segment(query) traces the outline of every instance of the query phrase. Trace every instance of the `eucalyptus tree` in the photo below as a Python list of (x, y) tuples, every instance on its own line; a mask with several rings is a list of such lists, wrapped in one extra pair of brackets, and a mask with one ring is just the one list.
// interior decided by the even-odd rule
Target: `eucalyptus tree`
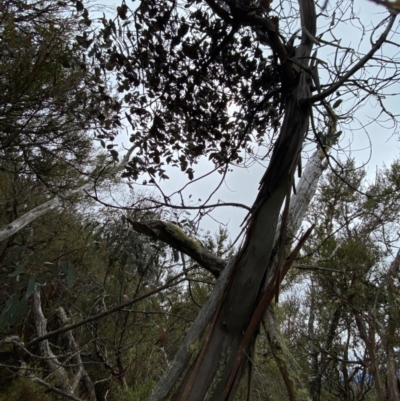
[[(233, 398), (264, 311), (273, 297), (278, 294), (280, 280), (296, 256), (299, 247), (286, 256), (285, 245), (290, 235), (285, 228), (294, 173), (301, 160), (300, 152), (310, 135), (323, 148), (322, 133), (338, 134), (338, 117), (333, 109), (341, 104), (340, 96), (355, 92), (361, 98), (374, 96), (381, 100), (386, 88), (397, 80), (395, 61), (384, 55), (391, 43), (388, 38), (394, 28), (395, 16), (390, 13), (382, 18), (379, 27), (371, 31), (371, 42), (364, 52), (341, 44), (336, 38), (347, 17), (356, 20), (349, 3), (324, 7), (307, 0), (287, 4), (281, 3), (233, 1), (147, 1), (131, 6), (122, 2), (115, 20), (103, 20), (103, 28), (92, 50), (93, 54), (106, 69), (115, 71), (119, 89), (130, 109), (126, 116), (132, 130), (131, 140), (137, 149), (127, 168), (126, 176), (136, 180), (142, 171), (150, 175), (150, 182), (155, 182), (156, 177), (166, 178), (164, 164), (178, 166), (191, 179), (195, 176), (194, 166), (200, 156), (207, 156), (224, 175), (231, 165), (244, 163), (247, 155), (254, 158), (256, 144), (263, 145), (269, 162), (260, 184), (258, 195), (245, 222), (245, 238), (239, 251), (224, 270), (211, 295), (188, 334), (170, 372), (159, 383), (150, 399), (228, 400)], [(385, 65), (394, 66), (391, 78), (374, 72)], [(335, 54), (332, 58), (321, 60), (313, 48)], [(278, 221), (286, 198), (286, 203), (276, 243)], [(353, 106), (353, 111), (363, 104), (361, 100)], [(298, 241), (301, 246), (310, 231)], [(167, 227), (163, 236), (173, 235)], [(159, 226), (152, 226), (155, 231), (163, 232)], [(229, 105), (234, 105), (237, 111), (232, 113)], [(166, 207), (172, 202), (164, 197)]]
[[(114, 74), (128, 126), (133, 130), (130, 139), (135, 150), (123, 176), (136, 182), (143, 173), (151, 177), (145, 182), (156, 185), (157, 178), (167, 179), (165, 165), (177, 166), (191, 180), (196, 176), (195, 165), (201, 157), (207, 157), (224, 178), (232, 165), (245, 166), (248, 159), (268, 162), (257, 195), (244, 224), (245, 238), (239, 251), (220, 274), (213, 291), (190, 330), (169, 371), (159, 383), (150, 399), (229, 400), (233, 398), (264, 312), (275, 295), (278, 299), (280, 283), (310, 233), (310, 229), (303, 233), (293, 251), (288, 254), (287, 245), (296, 233), (289, 230), (291, 192), (296, 168), (301, 171), (301, 150), (306, 143), (317, 143), (321, 154), (338, 139), (340, 124), (372, 98), (376, 98), (383, 114), (388, 116), (396, 123), (396, 118), (388, 109), (383, 97), (392, 93), (387, 89), (397, 82), (396, 58), (387, 49), (396, 45), (389, 35), (395, 35), (395, 15), (390, 12), (368, 32), (370, 41), (355, 48), (343, 38), (341, 30), (348, 22), (362, 22), (353, 13), (352, 2), (316, 4), (311, 0), (274, 4), (265, 1), (215, 0), (144, 0), (137, 4), (121, 3), (114, 18), (99, 18), (102, 26), (95, 38), (83, 35), (80, 40), (99, 67), (95, 71), (96, 76)], [(132, 227), (158, 238), (187, 253), (201, 264), (215, 267), (216, 259), (193, 240), (185, 241), (185, 236), (172, 223), (156, 221), (145, 224), (132, 221)], [(84, 20), (88, 19), (87, 9), (77, 0), (76, 5)], [(164, 196), (164, 207), (185, 207)], [(309, 199), (303, 197), (298, 203), (306, 205)], [(203, 215), (207, 203), (198, 207)], [(340, 106), (341, 114), (334, 111)], [(361, 30), (360, 41), (365, 37)]]
[[(360, 100), (341, 110), (354, 113), (372, 96), (377, 98), (382, 110), (396, 122), (395, 116), (388, 111), (382, 97), (397, 78), (396, 62), (387, 48), (396, 45), (387, 38), (394, 32), (396, 15), (389, 13), (370, 32), (370, 44), (354, 48), (337, 38), (346, 20), (358, 21), (351, 8), (351, 3), (319, 5), (310, 0), (275, 4), (234, 0), (220, 1), (154, 1), (148, 0), (132, 6), (124, 2), (117, 9), (117, 19), (102, 19), (103, 27), (91, 51), (104, 68), (115, 73), (120, 91), (127, 106), (126, 118), (132, 130), (131, 141), (137, 150), (124, 175), (136, 181), (142, 173), (147, 173), (152, 184), (158, 178), (167, 178), (164, 165), (178, 166), (192, 180), (195, 175), (195, 165), (200, 156), (206, 156), (224, 176), (231, 166), (245, 163), (246, 157), (257, 158), (257, 145), (261, 146), (268, 161), (258, 194), (245, 221), (245, 238), (239, 251), (222, 273), (208, 301), (202, 309), (170, 371), (159, 383), (150, 399), (163, 400), (169, 397), (179, 400), (227, 400), (233, 398), (264, 312), (274, 295), (278, 295), (280, 282), (310, 231), (305, 233), (289, 256), (285, 245), (291, 234), (286, 228), (289, 210), (289, 202), (295, 171), (301, 162), (300, 150), (311, 139), (324, 149), (323, 133), (339, 134), (338, 123), (344, 118), (333, 111), (351, 94)], [(174, 235), (172, 227), (153, 223), (148, 234), (158, 234), (164, 238)], [(173, 207), (172, 200), (165, 195), (164, 206)], [(284, 210), (278, 233), (277, 228), (282, 206)], [(204, 210), (207, 205), (200, 205), (199, 209)]]

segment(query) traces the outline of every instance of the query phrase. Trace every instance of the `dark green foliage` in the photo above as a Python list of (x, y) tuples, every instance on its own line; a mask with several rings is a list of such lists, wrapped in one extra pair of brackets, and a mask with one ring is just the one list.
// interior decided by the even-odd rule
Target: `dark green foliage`
[(80, 29), (77, 15), (69, 15), (71, 11), (66, 3), (39, 0), (28, 3), (15, 0), (6, 0), (0, 7), (0, 157), (1, 169), (42, 183), (52, 191), (70, 189), (83, 171), (87, 170), (88, 157), (91, 151), (92, 141), (88, 134), (90, 130), (100, 130), (107, 139), (115, 138), (118, 121), (115, 112), (119, 110), (119, 103), (107, 94), (105, 83), (90, 70), (83, 53), (78, 44), (71, 41), (71, 36)]
[[(312, 400), (382, 400), (388, 390), (384, 388), (378, 391), (377, 382), (388, 383), (391, 379), (390, 364), (394, 362), (395, 370), (399, 365), (399, 358), (390, 354), (398, 345), (397, 337), (393, 336), (400, 326), (398, 311), (399, 298), (393, 284), (397, 282), (398, 268), (396, 264), (397, 245), (399, 238), (397, 212), (400, 206), (397, 185), (399, 174), (397, 160), (390, 168), (379, 170), (374, 183), (365, 183), (365, 171), (356, 169), (352, 160), (345, 164), (340, 178), (331, 171), (324, 180), (309, 213), (309, 220), (318, 223), (315, 234), (304, 250), (305, 257), (297, 263), (305, 268), (292, 271), (290, 281), (296, 290), (306, 283), (308, 288), (301, 297), (293, 293), (285, 303), (284, 308), (297, 302), (297, 311), (294, 315), (286, 313), (283, 326), (298, 328), (294, 331), (285, 329), (286, 336), (296, 348), (295, 355), (307, 350), (310, 362), (304, 366), (311, 378), (309, 385)], [(376, 395), (382, 390), (382, 396)]]
[(14, 378), (14, 380), (9, 380), (13, 377), (10, 373), (6, 373), (4, 368), (3, 371), (4, 375), (5, 376), (1, 375), (0, 384), (0, 401), (22, 401), (26, 400), (35, 401), (54, 401), (54, 396), (46, 391), (45, 389), (37, 384), (32, 382), (29, 378)]

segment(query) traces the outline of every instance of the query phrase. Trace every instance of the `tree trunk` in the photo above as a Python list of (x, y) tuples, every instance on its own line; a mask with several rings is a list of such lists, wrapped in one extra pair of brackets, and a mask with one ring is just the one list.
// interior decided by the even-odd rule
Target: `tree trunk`
[(395, 356), (394, 351), (392, 347), (387, 347), (386, 354), (387, 352), (387, 373), (388, 401), (399, 401), (400, 399), (399, 395), (398, 382), (396, 371), (395, 360)]
[[(181, 401), (185, 400), (196, 401), (208, 400), (212, 401), (232, 400), (239, 381), (242, 365), (238, 371), (235, 363), (238, 357), (248, 350), (239, 348), (246, 332), (255, 307), (263, 289), (263, 278), (271, 275), (267, 268), (271, 265), (271, 254), (280, 213), (285, 197), (290, 194), (293, 176), (306, 133), (308, 129), (311, 107), (307, 100), (311, 96), (309, 75), (284, 59), (285, 69), (290, 68), (290, 75), (283, 77), (289, 79), (291, 75), (297, 78), (285, 83), (287, 93), (285, 103), (285, 118), (269, 166), (261, 182), (261, 188), (251, 213), (245, 242), (234, 261), (225, 290), (215, 312), (213, 320), (206, 334), (200, 353), (190, 366), (182, 383), (172, 398)], [(300, 0), (303, 30), (302, 44), (296, 49), (295, 57), (307, 67), (313, 44), (309, 36), (315, 35), (315, 6), (313, 0)], [(157, 399), (151, 396), (151, 400)]]
[[(31, 378), (37, 383), (48, 388), (52, 391), (70, 399), (80, 401), (82, 400), (74, 395), (80, 382), (83, 381), (88, 391), (90, 401), (96, 401), (96, 397), (94, 389), (94, 385), (84, 367), (80, 354), (79, 347), (71, 331), (69, 331), (64, 335), (68, 343), (68, 348), (73, 354), (73, 358), (75, 365), (75, 377), (71, 380), (64, 366), (54, 354), (51, 349), (50, 344), (48, 340), (41, 341), (39, 345), (41, 355), (45, 360), (52, 375), (56, 376), (57, 386), (56, 388), (45, 381), (37, 377)], [(36, 288), (32, 295), (32, 311), (38, 337), (41, 337), (47, 334), (47, 321), (42, 310), (40, 290)], [(58, 316), (64, 325), (68, 320), (64, 310), (61, 306), (58, 311)]]
[[(267, 308), (276, 290), (271, 284), (279, 283), (274, 270), (275, 255), (272, 251), (276, 236), (279, 217), (285, 197), (290, 195), (293, 176), (308, 127), (313, 102), (323, 101), (343, 85), (349, 77), (361, 69), (381, 47), (393, 25), (395, 17), (391, 17), (384, 32), (363, 57), (332, 85), (322, 92), (314, 75), (314, 69), (309, 68), (313, 43), (319, 43), (315, 38), (316, 26), (315, 2), (311, 0), (299, 0), (299, 12), (302, 37), (299, 45), (288, 56), (286, 47), (269, 18), (257, 17), (257, 13), (247, 13), (241, 17), (240, 23), (262, 31), (280, 65), (283, 99), (281, 103), (284, 113), (283, 123), (266, 172), (261, 182), (260, 190), (250, 214), (244, 244), (228, 268), (224, 270), (207, 302), (204, 306), (175, 358), (171, 372), (161, 379), (149, 400), (162, 401), (169, 399), (180, 401), (221, 401), (232, 400), (239, 382), (246, 354), (256, 333), (263, 314), (260, 307)], [(205, 0), (212, 10), (229, 19), (224, 8), (218, 7), (213, 0)], [(281, 240), (278, 268), (287, 265), (282, 254), (285, 242)], [(238, 9), (235, 1), (226, 1), (232, 12)], [(311, 80), (319, 91), (311, 97)], [(211, 320), (203, 339), (199, 340), (204, 328)], [(182, 373), (182, 364), (187, 364), (187, 370)], [(266, 287), (270, 293), (262, 293)], [(283, 223), (282, 233), (287, 229)], [(287, 217), (287, 207), (283, 215)]]
[(310, 394), (312, 401), (319, 401), (321, 393), (321, 378), (319, 358), (319, 353), (316, 347), (315, 342), (315, 332), (314, 328), (315, 320), (315, 307), (314, 286), (313, 281), (311, 281), (310, 306), (308, 325), (308, 335), (310, 343), (310, 349), (311, 367), (312, 377), (310, 383)]
[[(59, 388), (63, 391), (67, 393), (72, 394), (72, 389), (69, 383), (68, 377), (67, 373), (62, 364), (53, 353), (48, 340), (44, 340), (39, 345), (41, 356), (45, 359), (50, 371), (54, 373), (54, 374), (57, 379), (57, 384)], [(39, 337), (47, 334), (47, 321), (43, 313), (41, 305), (41, 301), (40, 290), (36, 289), (32, 295), (32, 311), (36, 328), (36, 332)]]
[[(190, 357), (192, 353), (198, 352), (201, 337), (210, 321), (218, 303), (232, 267), (231, 263), (223, 269), (222, 275), (217, 282), (210, 297), (187, 334), (183, 343), (171, 364), (171, 368), (159, 382), (150, 399), (151, 401), (158, 400), (165, 400), (168, 394), (178, 381), (190, 361)], [(318, 148), (308, 160), (301, 178), (291, 199), (288, 224), (288, 231), (294, 236), (299, 229), (310, 202), (315, 194), (320, 178), (327, 165), (324, 153)], [(178, 236), (168, 223), (157, 221), (143, 223), (131, 222), (134, 229), (139, 232), (148, 235), (157, 240), (162, 240), (178, 250), (187, 253), (189, 248), (191, 257), (203, 267), (216, 276), (220, 276), (220, 267), (223, 260), (204, 257), (204, 250), (201, 243), (193, 245), (193, 238), (187, 236), (181, 231)], [(198, 254), (192, 253), (193, 248)]]
[[(67, 340), (67, 348), (69, 352), (73, 353), (73, 357), (75, 372), (75, 376), (71, 384), (71, 389), (74, 393), (78, 387), (79, 383), (82, 381), (84, 385), (89, 396), (89, 401), (97, 401), (94, 385), (84, 366), (81, 356), (79, 346), (73, 335), (72, 331), (69, 331), (62, 336)], [(59, 307), (57, 313), (62, 325), (66, 325), (68, 322), (68, 318), (64, 309), (65, 308)]]
[(309, 401), (308, 392), (302, 381), (300, 368), (288, 347), (280, 331), (279, 326), (276, 321), (274, 310), (271, 305), (268, 309), (266, 314), (267, 328), (267, 338), (273, 355), (286, 386), (289, 398), (290, 401)]
[(378, 363), (378, 358), (376, 352), (377, 348), (375, 338), (375, 331), (370, 328), (367, 333), (367, 328), (364, 322), (364, 317), (353, 308), (354, 317), (359, 331), (360, 336), (364, 343), (369, 355), (370, 361), (370, 367), (371, 373), (374, 379), (375, 390), (376, 390), (377, 401), (386, 401), (385, 391), (383, 386)]

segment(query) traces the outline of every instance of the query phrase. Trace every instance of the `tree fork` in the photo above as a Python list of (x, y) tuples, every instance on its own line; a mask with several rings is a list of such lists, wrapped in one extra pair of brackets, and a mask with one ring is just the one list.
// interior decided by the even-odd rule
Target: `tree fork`
[[(175, 357), (170, 369), (158, 383), (149, 400), (154, 401), (166, 400), (168, 395), (187, 371), (187, 367), (190, 363), (194, 346), (203, 336), (205, 329), (212, 319), (220, 298), (221, 297), (232, 268), (233, 259), (223, 270), (220, 278), (218, 279), (210, 297), (202, 308), (200, 313), (186, 335), (185, 339)], [(296, 192), (292, 197), (290, 204), (288, 230), (291, 236), (295, 236), (299, 229), (308, 206), (316, 191), (319, 179), (327, 166), (325, 158), (327, 154), (319, 149), (317, 149), (308, 161), (302, 176), (297, 185)], [(163, 236), (163, 240), (171, 245), (176, 246), (175, 237), (169, 240)], [(204, 264), (204, 257), (200, 263), (202, 267), (209, 271), (213, 270), (213, 267)], [(152, 234), (159, 234), (161, 231), (153, 231), (153, 224), (151, 224)], [(331, 134), (330, 130), (327, 134), (328, 143)], [(273, 267), (270, 272), (273, 277)], [(190, 237), (189, 242), (194, 241)], [(276, 235), (274, 241), (278, 240)], [(156, 239), (162, 239), (157, 236)], [(138, 232), (143, 232), (142, 229)]]
[[(312, 105), (306, 100), (310, 98), (310, 82), (305, 71), (291, 65), (297, 78), (288, 92), (285, 101), (285, 118), (267, 170), (261, 182), (260, 190), (249, 218), (246, 241), (236, 258), (224, 293), (216, 309), (212, 323), (206, 333), (203, 349), (178, 390), (172, 398), (181, 401), (200, 401), (205, 400), (214, 401), (231, 400), (239, 381), (240, 374), (236, 374), (233, 383), (228, 385), (234, 390), (224, 395), (226, 387), (230, 381), (231, 375), (234, 370), (238, 372), (242, 370), (235, 365), (240, 345), (248, 329), (251, 317), (262, 290), (262, 278), (266, 276), (281, 208), (296, 167), (298, 156), (307, 132)], [(315, 35), (315, 12), (314, 3), (310, 0), (300, 0), (302, 11), (302, 21), (306, 23), (301, 43), (295, 53), (295, 57), (307, 66), (313, 44), (306, 32)]]

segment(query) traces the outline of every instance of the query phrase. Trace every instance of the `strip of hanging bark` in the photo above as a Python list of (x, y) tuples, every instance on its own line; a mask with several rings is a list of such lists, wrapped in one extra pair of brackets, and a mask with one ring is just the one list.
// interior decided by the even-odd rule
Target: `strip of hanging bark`
[[(210, 297), (210, 301), (202, 309), (201, 313), (188, 333), (184, 341), (174, 359), (171, 370), (166, 372), (162, 378), (158, 383), (151, 396), (148, 401), (164, 401), (179, 379), (185, 376), (184, 372), (193, 353), (191, 346), (201, 338), (209, 319), (215, 316), (213, 306), (217, 304), (217, 300), (221, 297), (221, 292), (225, 287), (229, 272), (232, 268), (232, 262), (229, 267), (218, 280), (214, 289)], [(326, 153), (317, 149), (309, 159), (305, 168), (302, 177), (297, 184), (296, 193), (291, 197), (288, 226), (288, 231), (293, 237), (299, 229), (305, 213), (316, 191), (319, 179), (327, 166), (326, 159)], [(280, 229), (278, 227), (274, 242), (278, 240)]]
[[(253, 313), (252, 317), (239, 347), (231, 373), (221, 397), (219, 401), (224, 401), (228, 400), (237, 375), (240, 371), (244, 358), (252, 340), (254, 338), (254, 334), (258, 329), (265, 312), (276, 294), (277, 288), (278, 280), (283, 280), (298, 254), (304, 243), (312, 232), (314, 225), (312, 225), (305, 233), (299, 241), (282, 268), (277, 268), (265, 291)], [(209, 342), (218, 318), (223, 299), (222, 298), (219, 304), (202, 346), (201, 350), (194, 367), (191, 371), (184, 387), (181, 391), (178, 399), (181, 401), (187, 400), (191, 391), (197, 375), (202, 364), (203, 359), (209, 345)]]
[(135, 231), (149, 236), (154, 239), (163, 241), (175, 249), (186, 254), (194, 260), (201, 266), (210, 272), (217, 278), (226, 265), (226, 261), (216, 256), (207, 249), (197, 240), (187, 235), (183, 230), (173, 223), (156, 220), (153, 221), (143, 222), (134, 221), (129, 218), (126, 219), (132, 226)]
[(287, 233), (287, 229), (289, 213), (290, 203), (290, 197), (292, 182), (295, 180), (291, 179), (293, 180), (289, 184), (288, 195), (287, 193), (286, 200), (284, 210), (281, 220), (280, 235), (278, 245), (278, 260), (277, 265), (278, 269), (278, 276), (276, 282), (275, 298), (275, 302), (278, 303), (279, 299), (280, 286), (282, 279), (280, 276), (280, 271), (279, 267), (282, 266), (285, 254), (286, 249)]
[(268, 285), (266, 290), (262, 296), (252, 315), (251, 319), (243, 338), (238, 348), (238, 351), (230, 375), (221, 398), (221, 401), (228, 400), (237, 375), (241, 367), (247, 351), (254, 336), (254, 335), (259, 328), (261, 321), (268, 307), (272, 301), (277, 287), (277, 280), (283, 280), (297, 256), (305, 242), (311, 233), (315, 226), (313, 224), (305, 233), (299, 241), (298, 243), (283, 266), (276, 269), (274, 276)]
[[(212, 318), (214, 311), (222, 292), (225, 287), (229, 272), (232, 267), (232, 262), (228, 268), (224, 270), (217, 282), (209, 299), (202, 309), (186, 336), (184, 341), (171, 364), (171, 369), (161, 378), (148, 401), (164, 401), (181, 376), (187, 366), (192, 355), (191, 345), (196, 343), (203, 334), (206, 326)], [(319, 179), (327, 166), (326, 159), (326, 154), (320, 150), (316, 150), (307, 163), (302, 176), (297, 185), (296, 192), (291, 198), (288, 226), (288, 231), (293, 237), (299, 229), (305, 213), (309, 204), (314, 196), (317, 188)], [(274, 242), (279, 238), (277, 234)], [(276, 230), (279, 234), (280, 229)]]

